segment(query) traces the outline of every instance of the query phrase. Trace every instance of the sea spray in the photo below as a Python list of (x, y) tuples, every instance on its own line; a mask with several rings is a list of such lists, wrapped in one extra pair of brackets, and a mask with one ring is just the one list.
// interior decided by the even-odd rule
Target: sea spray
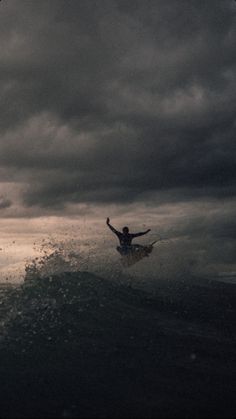
[(119, 281), (125, 280), (126, 282), (130, 280), (131, 276), (129, 270), (123, 268), (120, 257), (116, 251), (116, 249), (102, 247), (96, 243), (87, 245), (74, 238), (66, 239), (64, 238), (60, 240), (57, 238), (50, 237), (34, 244), (34, 249), (37, 256), (26, 260), (25, 267), (25, 274), (24, 279), (25, 281), (42, 279), (57, 274), (62, 274), (65, 272), (91, 272), (95, 274), (100, 275), (110, 280)]

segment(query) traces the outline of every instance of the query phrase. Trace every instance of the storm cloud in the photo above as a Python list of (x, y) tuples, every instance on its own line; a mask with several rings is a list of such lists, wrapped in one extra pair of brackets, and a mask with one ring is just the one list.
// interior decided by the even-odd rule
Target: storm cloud
[(176, 201), (195, 197), (224, 199), (235, 195), (235, 138), (236, 76), (235, 67), (236, 3), (231, 0), (212, 2), (190, 0), (154, 1), (90, 0), (86, 1), (56, 0), (35, 2), (12, 0), (0, 4), (0, 41), (1, 45), (0, 68), (1, 97), (0, 102), (0, 164), (3, 181), (23, 184), (21, 199), (24, 207), (40, 207), (43, 215), (45, 208), (64, 208), (71, 203), (128, 203), (140, 201), (157, 193), (164, 198), (170, 190)]

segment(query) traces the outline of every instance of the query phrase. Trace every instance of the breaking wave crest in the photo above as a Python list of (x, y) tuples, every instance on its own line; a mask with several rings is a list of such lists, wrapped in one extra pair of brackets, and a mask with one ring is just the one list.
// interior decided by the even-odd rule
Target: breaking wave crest
[(95, 244), (82, 245), (75, 239), (61, 240), (49, 238), (48, 240), (44, 239), (39, 244), (35, 244), (34, 250), (37, 256), (26, 261), (24, 280), (37, 280), (55, 275), (63, 274), (65, 272), (69, 273), (82, 272), (89, 272), (111, 278), (119, 277), (124, 273), (119, 258), (113, 256), (116, 253)]

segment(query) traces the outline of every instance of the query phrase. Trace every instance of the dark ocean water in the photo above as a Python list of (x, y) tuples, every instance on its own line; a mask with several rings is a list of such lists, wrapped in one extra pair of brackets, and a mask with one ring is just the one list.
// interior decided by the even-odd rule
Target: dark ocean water
[(75, 272), (55, 275), (49, 277), (25, 281), (22, 286), (2, 286), (0, 290), (0, 327), (0, 357), (0, 392), (1, 396), (0, 417), (5, 418), (29, 417), (38, 418), (70, 417), (93, 418), (148, 418), (154, 417), (165, 418), (236, 417), (236, 332), (236, 285), (223, 283), (212, 280), (198, 280), (186, 277), (178, 280), (158, 280), (155, 291), (145, 291), (123, 281), (110, 281), (88, 272)]

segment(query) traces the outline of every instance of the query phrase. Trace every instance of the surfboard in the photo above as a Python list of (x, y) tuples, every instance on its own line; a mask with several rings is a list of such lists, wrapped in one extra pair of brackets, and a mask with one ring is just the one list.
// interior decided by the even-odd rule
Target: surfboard
[(135, 264), (144, 258), (149, 256), (152, 252), (154, 244), (159, 240), (155, 240), (155, 241), (147, 245), (133, 245), (124, 252), (122, 248), (120, 247), (117, 248), (118, 252), (121, 254), (122, 258), (121, 257), (121, 262), (124, 267), (128, 267), (133, 265)]

